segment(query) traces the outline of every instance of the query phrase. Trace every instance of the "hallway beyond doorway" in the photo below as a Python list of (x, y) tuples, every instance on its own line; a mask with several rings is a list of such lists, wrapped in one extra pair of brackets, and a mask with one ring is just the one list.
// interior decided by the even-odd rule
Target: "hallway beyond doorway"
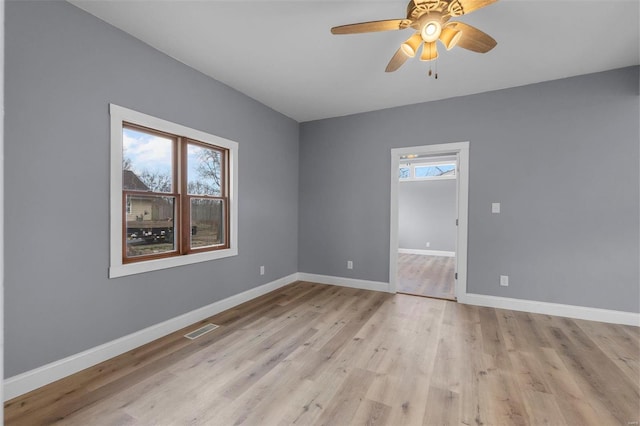
[(403, 293), (450, 300), (456, 300), (454, 291), (455, 287), (455, 282), (454, 278), (455, 270), (455, 257), (450, 257), (398, 253), (398, 262), (397, 291)]

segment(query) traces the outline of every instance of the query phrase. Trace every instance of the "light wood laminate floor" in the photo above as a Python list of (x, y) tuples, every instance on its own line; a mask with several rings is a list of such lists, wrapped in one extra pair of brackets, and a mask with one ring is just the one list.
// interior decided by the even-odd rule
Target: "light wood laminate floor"
[(59, 424), (64, 425), (426, 425), (460, 424), (471, 425), (629, 425), (640, 420), (639, 371), (639, 328), (463, 305), (448, 301), (299, 282), (288, 286), (209, 319), (221, 327), (193, 341), (181, 335), (198, 327), (200, 323), (4, 404), (7, 425)]
[(422, 296), (440, 298), (451, 300), (455, 300), (455, 258), (451, 257), (398, 253), (397, 292)]

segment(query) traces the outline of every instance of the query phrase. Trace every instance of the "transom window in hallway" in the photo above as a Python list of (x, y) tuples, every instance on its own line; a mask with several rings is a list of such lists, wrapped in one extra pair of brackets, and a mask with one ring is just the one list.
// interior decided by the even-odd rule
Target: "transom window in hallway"
[(455, 179), (456, 175), (456, 167), (455, 163), (449, 162), (440, 162), (432, 163), (410, 163), (400, 164), (399, 169), (399, 180), (402, 181), (418, 180), (441, 179)]

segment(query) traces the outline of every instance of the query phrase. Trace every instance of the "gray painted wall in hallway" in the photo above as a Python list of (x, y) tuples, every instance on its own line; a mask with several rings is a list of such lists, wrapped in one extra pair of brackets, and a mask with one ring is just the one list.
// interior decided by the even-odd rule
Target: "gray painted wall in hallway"
[[(298, 123), (172, 59), (64, 1), (8, 1), (6, 7), (5, 242), (6, 246), (5, 273), (5, 356), (7, 377), (104, 343), (297, 271)], [(239, 253), (236, 257), (111, 280), (107, 279), (109, 252), (109, 121), (108, 106), (110, 102), (239, 142)], [(266, 265), (266, 274), (259, 277), (259, 265)]]
[[(398, 242), (399, 248), (410, 249), (450, 251), (455, 251), (456, 237), (456, 228), (455, 224), (456, 212), (456, 179), (444, 179), (442, 180), (420, 181), (410, 181), (400, 182), (398, 186)], [(430, 247), (426, 248), (426, 242), (430, 242)]]
[[(388, 282), (390, 173), (390, 148), (470, 140), (469, 234), (468, 239), (468, 292), (634, 312), (640, 311), (639, 268), (639, 125), (638, 66), (481, 94), (301, 124), (300, 175), (299, 271)], [(498, 285), (499, 274), (510, 275), (510, 287)], [(491, 214), (491, 202), (502, 202), (502, 214)], [(354, 260), (354, 270), (345, 269), (346, 259)], [(427, 86), (439, 81), (425, 80)]]

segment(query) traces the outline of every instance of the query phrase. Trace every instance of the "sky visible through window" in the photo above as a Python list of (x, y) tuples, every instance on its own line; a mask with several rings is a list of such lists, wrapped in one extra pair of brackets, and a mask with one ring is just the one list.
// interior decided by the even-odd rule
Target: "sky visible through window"
[(435, 165), (415, 166), (415, 178), (426, 177), (430, 177), (445, 176), (450, 174), (454, 171), (455, 167), (453, 164), (448, 164), (444, 165)]
[[(172, 140), (168, 138), (164, 138), (160, 136), (142, 132), (128, 128), (123, 128), (123, 162), (128, 164), (128, 168), (140, 177), (146, 172), (161, 175), (171, 176), (172, 158)], [(188, 149), (188, 172), (189, 180), (199, 176), (198, 167), (200, 160), (197, 154), (203, 149), (189, 144)]]

